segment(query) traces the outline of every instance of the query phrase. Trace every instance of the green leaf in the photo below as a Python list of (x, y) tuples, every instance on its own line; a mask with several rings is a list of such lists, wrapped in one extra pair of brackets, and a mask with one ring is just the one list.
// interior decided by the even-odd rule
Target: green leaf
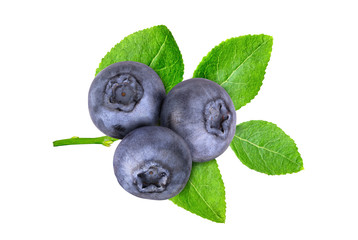
[(147, 65), (156, 71), (162, 80), (167, 92), (178, 83), (183, 80), (184, 66), (182, 56), (178, 47), (171, 33), (167, 27), (163, 25), (159, 25), (136, 32), (124, 38), (121, 42), (117, 44), (105, 55), (96, 71), (96, 75), (102, 70), (111, 64), (122, 61), (131, 61), (140, 62)]
[(176, 197), (169, 199), (179, 206), (191, 212), (209, 220), (220, 223), (224, 223), (226, 216), (225, 188), (216, 160), (211, 160), (211, 161), (200, 163), (193, 162), (192, 173), (186, 186)]
[(265, 74), (265, 70), (269, 62), (272, 49), (273, 37), (265, 35), (248, 35), (229, 39), (221, 43), (210, 51), (207, 56), (203, 58), (194, 73), (194, 78), (204, 78), (212, 80), (221, 85), (228, 93), (232, 99), (236, 109), (237, 110), (251, 101), (257, 94), (260, 89)]
[(278, 175), (298, 172), (303, 169), (303, 162), (299, 152), (294, 141), (282, 130), (274, 124), (269, 122), (258, 120), (253, 120), (239, 124), (236, 128), (236, 132), (233, 140), (231, 144), (232, 149), (243, 164), (252, 169), (270, 175)]

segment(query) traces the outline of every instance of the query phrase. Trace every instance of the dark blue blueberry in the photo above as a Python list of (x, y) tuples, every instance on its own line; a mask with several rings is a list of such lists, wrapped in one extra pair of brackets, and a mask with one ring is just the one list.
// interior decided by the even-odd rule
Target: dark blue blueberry
[(126, 135), (119, 144), (115, 152), (113, 164), (115, 174), (119, 183), (125, 190), (134, 195), (142, 198), (159, 200), (168, 199), (175, 196), (185, 187), (190, 175), (192, 165), (192, 161), (189, 147), (181, 137), (171, 130), (167, 128), (158, 126), (147, 126), (134, 130)]
[(133, 129), (143, 126), (152, 125), (156, 125), (159, 119), (160, 107), (165, 96), (165, 89), (161, 80), (154, 70), (144, 64), (136, 62), (127, 61), (115, 63), (102, 70), (95, 78), (92, 83), (89, 92), (88, 102), (90, 115), (95, 125), (105, 134), (111, 137), (118, 138), (122, 138)]
[(236, 116), (236, 112), (231, 98), (223, 88), (215, 82), (205, 79), (196, 78), (184, 81), (176, 85), (168, 94), (163, 103), (160, 121), (162, 126), (168, 127), (183, 137), (191, 149), (193, 161), (202, 162), (211, 160), (222, 154), (230, 144), (235, 134)]

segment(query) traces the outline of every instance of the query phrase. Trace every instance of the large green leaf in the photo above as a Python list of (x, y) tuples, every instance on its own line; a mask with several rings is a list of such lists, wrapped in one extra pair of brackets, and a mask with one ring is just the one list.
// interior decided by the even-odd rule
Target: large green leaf
[(233, 140), (231, 146), (237, 156), (243, 164), (254, 170), (271, 175), (277, 175), (298, 172), (303, 169), (303, 162), (299, 152), (294, 141), (282, 130), (274, 124), (269, 122), (258, 120), (253, 120), (239, 124), (236, 128), (236, 132)]
[(199, 163), (194, 162), (193, 165), (191, 175), (185, 188), (176, 196), (170, 199), (172, 201), (179, 206), (191, 212), (209, 220), (220, 223), (224, 223), (226, 216), (225, 188), (216, 160), (212, 160), (207, 162)]
[(117, 44), (105, 55), (96, 71), (96, 74), (111, 64), (122, 61), (131, 61), (140, 62), (147, 65), (156, 71), (162, 80), (167, 92), (178, 83), (183, 80), (184, 66), (182, 56), (173, 36), (167, 27), (162, 25), (157, 26), (139, 31), (125, 37), (122, 41)]
[(203, 58), (194, 73), (194, 78), (204, 78), (212, 80), (221, 85), (228, 93), (232, 99), (236, 109), (237, 110), (252, 100), (257, 94), (260, 89), (265, 74), (265, 70), (269, 62), (272, 49), (273, 39), (271, 36), (263, 35), (248, 35), (229, 39), (221, 43), (210, 51), (207, 56)]

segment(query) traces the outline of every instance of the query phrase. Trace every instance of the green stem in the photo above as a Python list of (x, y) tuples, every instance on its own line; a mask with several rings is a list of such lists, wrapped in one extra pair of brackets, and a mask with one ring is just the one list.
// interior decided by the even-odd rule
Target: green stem
[(70, 139), (65, 139), (53, 141), (53, 145), (54, 147), (59, 146), (69, 145), (86, 144), (101, 144), (108, 147), (115, 141), (119, 140), (118, 139), (106, 136), (94, 138), (81, 138), (74, 136), (76, 137), (68, 138)]

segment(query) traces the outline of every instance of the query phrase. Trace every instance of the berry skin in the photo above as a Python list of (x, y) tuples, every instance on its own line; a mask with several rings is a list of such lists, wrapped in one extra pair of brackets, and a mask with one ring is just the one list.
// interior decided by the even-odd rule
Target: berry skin
[(165, 96), (165, 89), (161, 80), (154, 70), (144, 64), (136, 62), (127, 61), (125, 62), (118, 62), (111, 65), (104, 69), (96, 76), (91, 85), (88, 97), (88, 103), (90, 115), (93, 122), (99, 130), (110, 137), (122, 139), (130, 131), (142, 126), (155, 125), (159, 122), (160, 107)]
[(164, 101), (162, 106), (160, 122), (162, 126), (170, 128), (182, 137), (188, 144), (192, 154), (193, 161), (198, 162), (203, 162), (211, 160), (222, 154), (230, 144), (235, 134), (236, 116), (236, 112), (232, 100), (225, 90), (221, 86), (214, 82), (206, 79), (194, 78), (182, 82), (176, 85), (168, 94)]
[(129, 133), (119, 144), (114, 155), (113, 165), (115, 174), (120, 185), (128, 192), (138, 197), (149, 199), (160, 200), (168, 199), (175, 196), (185, 187), (190, 175), (192, 165), (192, 161), (189, 147), (182, 138), (170, 129), (159, 126), (146, 126), (135, 130)]

